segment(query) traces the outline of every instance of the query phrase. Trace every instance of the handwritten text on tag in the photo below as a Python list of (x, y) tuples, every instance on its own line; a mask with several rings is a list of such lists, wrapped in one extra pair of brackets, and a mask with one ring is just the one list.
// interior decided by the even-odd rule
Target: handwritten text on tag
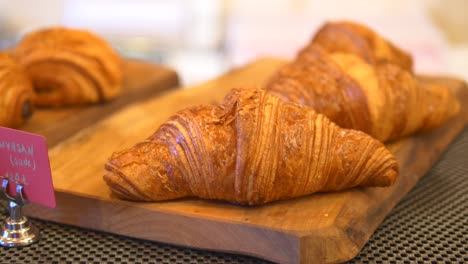
[(55, 195), (53, 187), (50, 166), (45, 138), (39, 135), (34, 134), (8, 128), (0, 127), (0, 177), (9, 179), (8, 191), (10, 195), (16, 195), (16, 185), (20, 184), (24, 186), (23, 193), (26, 199), (30, 201), (51, 207), (55, 207)]

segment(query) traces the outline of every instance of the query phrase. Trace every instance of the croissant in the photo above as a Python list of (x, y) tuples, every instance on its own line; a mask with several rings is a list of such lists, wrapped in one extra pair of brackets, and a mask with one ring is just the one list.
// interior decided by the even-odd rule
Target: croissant
[(459, 110), (458, 101), (446, 87), (439, 86), (425, 87), (418, 82), (411, 73), (392, 63), (380, 63), (373, 65), (368, 63), (353, 53), (336, 52), (328, 53), (320, 46), (313, 44), (301, 51), (295, 60), (282, 68), (268, 80), (264, 88), (268, 91), (280, 97), (284, 100), (305, 104), (325, 115), (340, 126), (363, 131), (384, 142), (412, 134), (417, 132), (429, 130), (439, 126), (456, 114)]
[(390, 42), (382, 37), (366, 26), (357, 23), (346, 21), (341, 22), (329, 22), (319, 29), (313, 38), (311, 45), (316, 44), (321, 46), (329, 53), (339, 52), (350, 53), (359, 57), (368, 63), (374, 65), (382, 63), (390, 63), (395, 64), (407, 71), (413, 72), (413, 64), (412, 57), (404, 51), (400, 49)]
[(144, 141), (128, 149), (114, 153), (106, 164), (104, 179), (116, 196), (125, 199), (144, 201), (159, 201), (191, 196), (207, 199), (223, 200), (233, 203), (255, 205), (307, 195), (316, 192), (340, 190), (357, 186), (388, 186), (395, 182), (398, 172), (398, 165), (396, 160), (383, 144), (362, 132), (340, 128), (324, 116), (303, 105), (282, 102), (279, 98), (260, 89), (234, 89), (225, 98), (220, 106), (197, 106), (180, 111), (159, 127), (155, 133)]
[(32, 115), (33, 109), (32, 101), (34, 96), (32, 85), (24, 72), (18, 64), (8, 55), (4, 53), (0, 53), (0, 126), (11, 127), (17, 127), (24, 123)]
[(99, 37), (90, 32), (82, 30), (62, 28), (50, 28), (30, 33), (23, 38), (14, 50), (14, 56), (25, 69), (32, 80), (36, 94), (35, 104), (42, 106), (58, 106), (86, 104), (107, 101), (119, 95), (121, 90), (122, 74), (122, 64), (119, 57), (109, 44)]

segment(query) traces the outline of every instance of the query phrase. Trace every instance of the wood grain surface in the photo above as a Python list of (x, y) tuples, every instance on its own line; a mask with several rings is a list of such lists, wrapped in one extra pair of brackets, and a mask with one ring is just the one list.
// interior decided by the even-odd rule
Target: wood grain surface
[(127, 105), (178, 87), (179, 81), (177, 73), (173, 70), (169, 68), (155, 64), (145, 63), (145, 61), (126, 59), (123, 66), (124, 77), (122, 90), (122, 94), (112, 101), (98, 104), (88, 105), (73, 107), (47, 108), (37, 108), (34, 113), (31, 119), (18, 129), (44, 135), (50, 148), (84, 128), (100, 120), (119, 109)]
[(191, 247), (251, 255), (281, 263), (332, 263), (346, 261), (356, 256), (377, 227), (391, 210), (431, 167), (450, 143), (468, 122), (468, 90), (463, 81), (447, 78), (424, 78), (425, 81), (443, 83), (454, 89), (463, 106), (462, 112), (442, 127), (430, 133), (418, 135), (388, 144), (400, 163), (401, 174), (394, 186), (387, 188), (356, 188), (339, 192), (314, 194), (304, 197), (256, 207), (247, 207), (218, 202), (190, 199), (153, 203), (141, 203), (122, 201), (112, 197), (102, 178), (105, 162), (112, 152), (133, 145), (149, 136), (175, 111), (196, 104), (217, 102), (233, 87), (259, 85), (285, 61), (276, 59), (263, 59), (245, 67), (231, 72), (217, 79), (189, 89), (177, 90), (127, 107), (80, 131), (70, 138), (61, 142), (50, 150), (50, 157), (57, 198), (57, 208), (51, 209), (32, 204), (25, 208), (26, 213), (33, 217), (134, 237)]

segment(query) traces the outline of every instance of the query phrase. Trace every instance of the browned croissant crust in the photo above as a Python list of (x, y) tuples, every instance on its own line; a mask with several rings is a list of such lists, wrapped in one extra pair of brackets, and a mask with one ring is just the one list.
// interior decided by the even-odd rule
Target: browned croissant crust
[(385, 39), (366, 26), (360, 24), (347, 21), (341, 22), (330, 22), (325, 24), (315, 35), (311, 44), (317, 44), (323, 47), (329, 53), (338, 52), (351, 53), (361, 58), (368, 63), (375, 65), (381, 63), (390, 63), (395, 64), (407, 71), (413, 72), (413, 66), (412, 57), (408, 54), (394, 45), (389, 41)]
[(336, 63), (331, 58), (324, 50), (316, 46), (310, 48), (305, 52), (298, 59), (279, 69), (277, 73), (272, 76), (264, 88), (284, 100), (307, 105), (311, 107), (318, 112), (324, 115), (342, 127), (351, 128), (369, 133), (371, 132), (371, 117), (365, 93), (359, 84), (350, 76)]
[(323, 114), (342, 127), (355, 129), (363, 131), (382, 141), (387, 141), (440, 126), (459, 111), (459, 104), (453, 94), (445, 87), (425, 87), (415, 80), (413, 75), (394, 64), (388, 63), (369, 64), (361, 58), (353, 53), (338, 52), (328, 53), (320, 46), (314, 44), (301, 51), (296, 59), (279, 70), (265, 85), (265, 89), (285, 100), (308, 105), (318, 112)]
[(8, 55), (4, 53), (0, 53), (0, 126), (11, 127), (17, 127), (24, 123), (31, 115), (33, 110), (32, 101), (34, 95), (32, 85), (22, 68)]
[(37, 95), (35, 103), (42, 106), (56, 106), (86, 104), (105, 101), (113, 98), (120, 94), (122, 78), (121, 60), (117, 54), (107, 42), (90, 32), (82, 30), (62, 28), (50, 28), (29, 33), (23, 38), (14, 51), (15, 57), (26, 70), (32, 80)]
[(107, 171), (103, 178), (114, 193), (120, 198), (143, 201), (159, 201), (191, 196), (209, 199), (223, 200), (235, 203), (254, 205), (302, 196), (316, 192), (340, 190), (357, 186), (388, 186), (395, 182), (398, 172), (398, 166), (396, 160), (383, 144), (362, 132), (340, 128), (324, 116), (303, 105), (282, 102), (279, 98), (259, 89), (234, 89), (219, 106), (197, 106), (180, 111), (163, 124), (152, 136), (131, 148), (113, 154), (105, 166)]

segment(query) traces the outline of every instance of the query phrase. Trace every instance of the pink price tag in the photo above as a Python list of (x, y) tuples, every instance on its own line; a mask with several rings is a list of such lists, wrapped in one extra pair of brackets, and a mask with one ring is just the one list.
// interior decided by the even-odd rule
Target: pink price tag
[(52, 181), (51, 171), (46, 142), (43, 136), (3, 127), (0, 127), (0, 177), (9, 179), (8, 192), (11, 195), (16, 195), (16, 188), (17, 184), (23, 185), (23, 195), (28, 201), (44, 205), (53, 208), (56, 206), (55, 194)]

